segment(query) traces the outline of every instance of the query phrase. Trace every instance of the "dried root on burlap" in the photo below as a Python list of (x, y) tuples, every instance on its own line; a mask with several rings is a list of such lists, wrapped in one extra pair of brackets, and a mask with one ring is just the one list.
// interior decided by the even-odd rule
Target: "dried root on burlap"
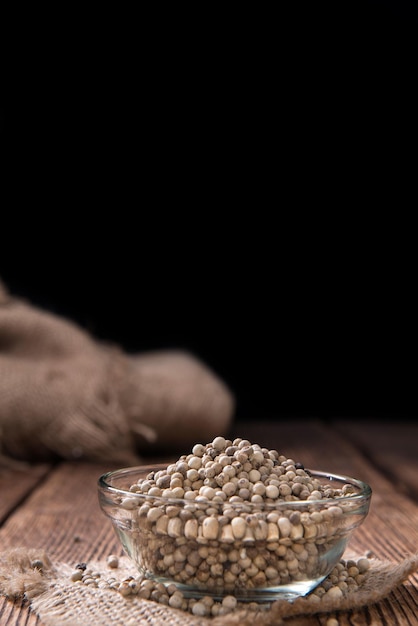
[[(32, 610), (38, 615), (45, 626), (77, 626), (81, 624), (93, 624), (97, 626), (130, 626), (142, 624), (149, 626), (244, 626), (276, 626), (280, 625), (295, 626), (306, 624), (306, 616), (358, 609), (381, 601), (418, 569), (418, 553), (404, 558), (403, 562), (395, 563), (372, 559), (370, 568), (361, 584), (340, 597), (321, 598), (309, 596), (290, 602), (283, 600), (272, 603), (270, 609), (256, 612), (240, 608), (232, 613), (211, 618), (194, 616), (187, 612), (134, 596), (124, 597), (114, 589), (102, 588), (71, 582), (70, 574), (73, 569), (69, 564), (53, 563), (44, 551), (16, 548), (0, 555), (0, 593), (12, 600), (23, 597), (30, 601)], [(121, 557), (118, 570), (111, 570), (106, 562), (92, 562), (87, 565), (104, 578), (114, 576), (120, 581), (130, 575), (135, 576), (137, 572), (128, 557)], [(42, 562), (42, 569), (36, 566)]]
[(213, 371), (193, 355), (181, 350), (166, 350), (129, 355), (118, 347), (100, 342), (75, 324), (52, 313), (40, 310), (23, 300), (10, 295), (0, 281), (0, 458), (27, 461), (43, 461), (58, 458), (113, 462), (133, 466), (143, 451), (184, 450), (196, 442), (204, 443), (228, 430), (233, 414), (235, 402), (231, 391)]

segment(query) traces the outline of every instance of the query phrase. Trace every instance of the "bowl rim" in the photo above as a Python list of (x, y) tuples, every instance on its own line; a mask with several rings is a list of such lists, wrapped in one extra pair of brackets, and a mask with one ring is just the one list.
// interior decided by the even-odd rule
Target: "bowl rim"
[(134, 492), (111, 485), (106, 481), (112, 476), (133, 474), (139, 471), (156, 471), (165, 469), (171, 464), (155, 463), (115, 469), (104, 473), (98, 478), (97, 483), (99, 491), (106, 491), (116, 495), (137, 498), (146, 502), (150, 500), (154, 503), (167, 505), (169, 503), (190, 505), (195, 503), (204, 506), (209, 505), (222, 507), (227, 504), (233, 507), (240, 507), (244, 504), (258, 510), (294, 507), (319, 506), (330, 505), (342, 502), (361, 502), (371, 498), (373, 492), (371, 486), (363, 480), (346, 475), (327, 471), (304, 468), (311, 476), (326, 479), (330, 482), (334, 480), (353, 485), (359, 490), (357, 493), (334, 497), (308, 500), (278, 500), (274, 502), (266, 502), (258, 503), (242, 501), (232, 503), (227, 500), (224, 502), (214, 503), (209, 500), (202, 500), (198, 501), (191, 499), (149, 495), (150, 494)]

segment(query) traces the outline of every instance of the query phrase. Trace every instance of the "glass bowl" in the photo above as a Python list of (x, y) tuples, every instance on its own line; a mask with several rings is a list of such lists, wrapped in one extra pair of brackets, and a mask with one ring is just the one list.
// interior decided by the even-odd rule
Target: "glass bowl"
[(227, 595), (233, 595), (240, 601), (270, 602), (280, 598), (293, 599), (307, 594), (323, 581), (339, 561), (354, 530), (363, 523), (368, 513), (372, 491), (369, 485), (357, 479), (322, 471), (305, 470), (321, 489), (322, 495), (316, 489), (307, 500), (264, 502), (211, 500), (203, 497), (193, 499), (170, 497), (137, 491), (139, 485), (168, 466), (162, 465), (131, 467), (108, 472), (99, 477), (98, 490), (101, 509), (111, 521), (125, 551), (145, 577), (167, 584), (174, 583), (185, 597), (199, 598), (207, 595), (220, 600)]

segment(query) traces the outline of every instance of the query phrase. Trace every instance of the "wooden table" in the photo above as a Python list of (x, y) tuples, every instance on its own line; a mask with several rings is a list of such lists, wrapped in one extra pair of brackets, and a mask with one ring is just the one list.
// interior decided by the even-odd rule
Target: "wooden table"
[[(399, 562), (405, 556), (418, 551), (418, 425), (411, 423), (339, 419), (327, 420), (281, 419), (274, 422), (235, 423), (229, 437), (241, 436), (268, 448), (273, 448), (313, 469), (323, 469), (360, 478), (372, 485), (373, 495), (369, 516), (355, 534), (349, 547), (361, 554), (371, 551), (378, 558)], [(115, 467), (105, 464), (62, 462), (57, 464), (39, 464), (16, 471), (0, 467), (0, 551), (19, 546), (44, 548), (52, 559), (74, 564), (83, 561), (103, 559), (111, 553), (121, 553), (113, 528), (99, 509), (96, 482), (100, 474)], [(336, 615), (341, 626), (365, 625), (418, 626), (418, 575), (414, 574), (385, 600), (362, 611), (341, 612)], [(25, 602), (12, 603), (0, 597), (0, 624), (10, 626), (40, 626), (41, 622), (30, 610)], [(309, 618), (313, 626), (325, 626), (324, 616)], [(166, 462), (179, 458), (176, 452), (172, 457), (157, 458)]]

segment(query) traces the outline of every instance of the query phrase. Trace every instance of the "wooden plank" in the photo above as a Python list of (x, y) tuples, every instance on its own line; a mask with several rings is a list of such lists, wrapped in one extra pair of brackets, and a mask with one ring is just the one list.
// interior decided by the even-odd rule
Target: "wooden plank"
[(393, 422), (370, 420), (334, 420), (333, 425), (342, 434), (349, 438), (360, 451), (383, 473), (389, 477), (398, 489), (409, 495), (418, 501), (418, 424), (414, 422)]
[(72, 562), (83, 561), (90, 558), (99, 557), (103, 543), (116, 547), (116, 538), (113, 542), (111, 530), (99, 508), (96, 483), (100, 474), (113, 468), (108, 465), (91, 465), (87, 463), (63, 463), (53, 469), (45, 482), (29, 496), (20, 508), (6, 522), (0, 530), (0, 539), (3, 549), (20, 546), (25, 547), (41, 547), (49, 551), (52, 558)]
[[(13, 513), (0, 529), (0, 544), (2, 550), (15, 547), (43, 548), (49, 553), (52, 559), (73, 564), (95, 558), (99, 559), (112, 552), (121, 554), (120, 546), (110, 524), (99, 509), (96, 485), (99, 474), (117, 468), (107, 465), (97, 465), (64, 463), (53, 469), (45, 482), (27, 498), (20, 508)], [(29, 609), (27, 603), (19, 602), (13, 605), (7, 600), (0, 598), (0, 624), (34, 626), (40, 626), (41, 622)], [(24, 490), (19, 484), (27, 484), (27, 476), (14, 476), (18, 491)]]
[(47, 474), (51, 467), (49, 464), (37, 464), (32, 466), (22, 463), (6, 466), (2, 466), (0, 473), (0, 525), (10, 512), (30, 493), (34, 490), (39, 483)]
[[(14, 513), (6, 521), (0, 529), (0, 545), (5, 549), (19, 546), (43, 548), (50, 552), (51, 558), (75, 563), (89, 559), (100, 559), (106, 552), (108, 545), (111, 552), (119, 547), (111, 525), (100, 509), (97, 492), (97, 481), (100, 475), (118, 467), (110, 464), (98, 464), (65, 462), (51, 469), (47, 479), (37, 487)], [(146, 463), (161, 462), (161, 458), (153, 456), (146, 459)], [(19, 477), (15, 476), (16, 485), (19, 481)], [(27, 477), (23, 475), (22, 480), (26, 481)]]
[(41, 626), (42, 624), (39, 618), (34, 614), (30, 610), (26, 601), (17, 601), (15, 604), (0, 596), (0, 624), (10, 626)]

